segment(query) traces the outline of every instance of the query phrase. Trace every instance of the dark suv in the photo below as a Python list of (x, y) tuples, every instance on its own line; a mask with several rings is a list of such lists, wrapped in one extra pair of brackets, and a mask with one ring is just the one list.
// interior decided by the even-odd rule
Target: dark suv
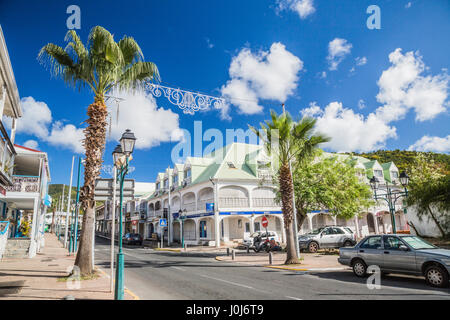
[(124, 235), (123, 239), (123, 243), (126, 244), (135, 244), (142, 245), (143, 241), (143, 237), (139, 234), (135, 233), (128, 233)]

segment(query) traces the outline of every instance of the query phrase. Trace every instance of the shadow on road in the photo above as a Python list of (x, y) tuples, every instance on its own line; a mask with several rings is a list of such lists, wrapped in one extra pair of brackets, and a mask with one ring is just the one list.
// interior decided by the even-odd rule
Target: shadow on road
[[(375, 289), (369, 290), (375, 295), (394, 295), (391, 293), (382, 293), (383, 288), (388, 289), (398, 288), (405, 289), (434, 291), (437, 293), (420, 293), (420, 292), (412, 294), (399, 293), (399, 295), (431, 295), (446, 296), (450, 298), (450, 288), (435, 288), (427, 285), (423, 277), (419, 277), (402, 275), (392, 274), (381, 276), (381, 289)], [(335, 271), (331, 272), (310, 272), (307, 274), (317, 277), (321, 279), (332, 280), (349, 283), (353, 283), (366, 284), (368, 279), (366, 278), (359, 278), (354, 275), (352, 271)], [(345, 295), (359, 295), (353, 291), (349, 293), (345, 293)], [(298, 274), (288, 274), (294, 276)], [(321, 294), (325, 296), (329, 294)]]

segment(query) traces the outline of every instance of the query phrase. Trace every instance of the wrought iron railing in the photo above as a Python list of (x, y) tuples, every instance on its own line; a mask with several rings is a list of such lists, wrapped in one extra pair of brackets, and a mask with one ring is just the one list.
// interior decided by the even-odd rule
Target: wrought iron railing
[(15, 192), (34, 193), (38, 193), (39, 191), (39, 177), (33, 176), (20, 176), (16, 175), (12, 177), (12, 179), (13, 185), (6, 188), (7, 192)]
[(252, 199), (253, 203), (253, 207), (279, 207), (280, 205), (276, 203), (274, 198), (254, 198)]
[(219, 207), (222, 208), (226, 208), (245, 207), (249, 207), (249, 199), (247, 198), (233, 197), (220, 197), (219, 200)]

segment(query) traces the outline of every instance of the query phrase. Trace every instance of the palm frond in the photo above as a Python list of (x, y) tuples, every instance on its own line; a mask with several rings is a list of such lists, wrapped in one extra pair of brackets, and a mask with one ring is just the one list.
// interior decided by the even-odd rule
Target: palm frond
[(136, 62), (144, 60), (144, 57), (142, 52), (141, 49), (137, 43), (134, 38), (125, 36), (118, 43), (120, 49), (121, 49), (124, 60), (125, 65), (128, 65), (134, 63), (132, 62)]
[(38, 60), (43, 66), (50, 68), (51, 75), (57, 76), (63, 73), (64, 68), (68, 68), (73, 67), (74, 63), (72, 59), (68, 53), (61, 47), (51, 43), (50, 43), (42, 47), (38, 55)]

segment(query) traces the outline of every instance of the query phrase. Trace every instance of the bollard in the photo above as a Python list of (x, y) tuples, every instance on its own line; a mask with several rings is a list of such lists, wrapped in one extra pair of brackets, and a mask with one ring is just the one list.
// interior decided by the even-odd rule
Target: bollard
[(184, 243), (184, 251), (187, 251), (187, 245), (188, 244)]
[(273, 256), (272, 252), (269, 252), (269, 264), (272, 265), (273, 263)]
[(247, 253), (249, 253), (250, 246), (247, 246)]
[(235, 251), (233, 248), (232, 253), (232, 260), (235, 260)]
[(229, 248), (227, 248), (227, 256), (229, 256), (230, 252), (229, 253)]

